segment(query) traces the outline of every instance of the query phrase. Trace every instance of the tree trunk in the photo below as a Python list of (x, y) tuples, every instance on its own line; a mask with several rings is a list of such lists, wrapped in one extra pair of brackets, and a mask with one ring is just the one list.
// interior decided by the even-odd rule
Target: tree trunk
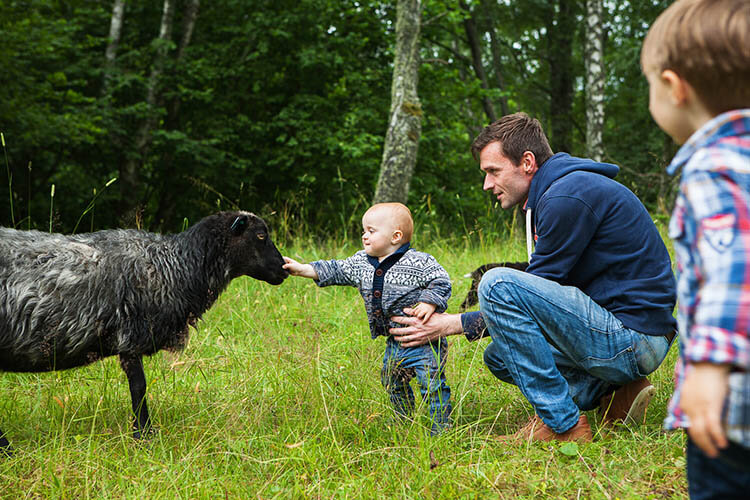
[[(489, 90), (488, 80), (482, 62), (482, 54), (480, 40), (474, 16), (464, 1), (460, 3), (462, 9), (467, 13), (463, 23), (472, 57), (472, 64), (476, 75), (480, 82), (482, 89)], [(482, 104), (486, 115), (490, 123), (496, 120), (496, 113), (491, 99), (485, 95), (482, 99)]]
[[(495, 26), (496, 23), (493, 8), (488, 0), (481, 0), (481, 5), (487, 24), (487, 31), (490, 37), (490, 45), (493, 67), (497, 88), (501, 91), (505, 91), (505, 83), (502, 62), (500, 52), (500, 45), (498, 41)], [(503, 116), (509, 114), (508, 98), (503, 95), (500, 99), (501, 112)]]
[[(168, 184), (176, 182), (171, 170), (175, 155), (172, 149), (165, 156), (161, 169), (164, 187), (161, 191), (158, 205), (154, 219), (158, 228), (163, 228), (166, 222), (173, 218), (176, 207), (177, 197), (181, 195), (181, 190), (168, 188)], [(189, 0), (184, 13), (182, 27), (182, 36), (176, 57), (176, 67), (178, 71), (184, 58), (185, 50), (190, 43), (197, 19), (201, 0)], [(170, 130), (179, 129), (179, 111), (181, 103), (178, 95), (169, 102), (167, 109), (167, 116), (165, 122), (165, 127)]]
[(575, 9), (572, 0), (558, 0), (557, 7), (551, 6), (558, 12), (553, 12), (547, 23), (550, 72), (550, 110), (551, 128), (550, 141), (553, 151), (562, 151), (569, 152), (571, 148), (571, 135), (573, 123), (572, 111), (573, 99), (573, 83), (572, 48), (575, 31)]
[(156, 53), (147, 86), (146, 95), (147, 112), (135, 135), (134, 151), (120, 167), (120, 185), (121, 189), (120, 210), (120, 216), (126, 216), (136, 207), (137, 199), (136, 195), (139, 191), (139, 173), (147, 156), (151, 140), (151, 134), (157, 122), (156, 106), (159, 89), (158, 87), (168, 50), (168, 43), (171, 39), (174, 9), (174, 0), (164, 0), (162, 17)]
[(105, 53), (105, 63), (104, 80), (102, 92), (102, 96), (108, 96), (110, 92), (111, 88), (112, 73), (114, 69), (116, 60), (116, 55), (120, 40), (124, 14), (124, 0), (115, 0), (113, 5), (108, 42)]
[(408, 199), (410, 181), (416, 164), (419, 140), (421, 133), (421, 123), (422, 111), (417, 92), (418, 84), (420, 17), (421, 0), (397, 0), (396, 42), (391, 92), (391, 108), (379, 178), (374, 199), (375, 203), (392, 201), (406, 203)]
[(589, 157), (600, 162), (604, 156), (604, 149), (602, 135), (604, 124), (604, 106), (605, 74), (603, 64), (603, 9), (602, 0), (586, 0), (586, 36), (584, 50), (586, 81), (586, 150)]

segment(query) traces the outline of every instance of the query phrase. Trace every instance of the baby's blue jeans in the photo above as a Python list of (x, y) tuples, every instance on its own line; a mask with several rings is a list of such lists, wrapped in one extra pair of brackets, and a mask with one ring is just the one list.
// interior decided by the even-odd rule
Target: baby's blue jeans
[(445, 364), (447, 353), (447, 343), (444, 339), (415, 347), (403, 347), (389, 335), (387, 339), (381, 375), (381, 381), (397, 414), (403, 417), (409, 416), (415, 407), (415, 396), (408, 382), (416, 375), (423, 400), (428, 406), (432, 424), (431, 434), (435, 435), (450, 426), (450, 416), (452, 409), (450, 401), (450, 390), (445, 377)]

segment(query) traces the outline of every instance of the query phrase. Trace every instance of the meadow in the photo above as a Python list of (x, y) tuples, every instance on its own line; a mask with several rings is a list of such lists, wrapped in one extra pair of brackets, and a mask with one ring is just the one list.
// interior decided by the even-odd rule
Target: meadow
[[(370, 339), (362, 301), (355, 288), (317, 288), (309, 279), (291, 278), (277, 288), (248, 278), (236, 279), (192, 332), (188, 347), (181, 353), (162, 352), (145, 360), (149, 404), (157, 429), (149, 439), (137, 442), (131, 438), (129, 394), (125, 377), (114, 357), (84, 368), (45, 374), (1, 374), (0, 425), (16, 448), (12, 458), (0, 458), (0, 499), (35, 499), (416, 498), (635, 499), (686, 498), (682, 433), (665, 433), (660, 427), (671, 390), (676, 344), (663, 365), (649, 378), (658, 390), (641, 427), (599, 428), (595, 412), (588, 412), (596, 438), (589, 444), (530, 443), (502, 444), (495, 438), (514, 431), (531, 416), (531, 409), (515, 387), (498, 382), (483, 365), (482, 353), (490, 339), (468, 342), (459, 336), (451, 337), (447, 376), (453, 393), (454, 428), (431, 439), (425, 406), (419, 405), (412, 421), (404, 423), (395, 420), (379, 378), (385, 339)], [(459, 239), (428, 237), (416, 246), (435, 255), (454, 279), (449, 311), (455, 313), (471, 281), (461, 276), (483, 262), (524, 259), (521, 239), (502, 244), (469, 237)], [(355, 236), (348, 243), (296, 241), (279, 245), (282, 253), (304, 261), (348, 256), (359, 248)]]

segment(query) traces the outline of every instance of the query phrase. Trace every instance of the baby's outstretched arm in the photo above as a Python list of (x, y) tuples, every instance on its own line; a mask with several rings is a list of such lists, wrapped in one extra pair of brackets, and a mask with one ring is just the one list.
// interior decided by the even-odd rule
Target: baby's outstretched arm
[(423, 323), (427, 322), (436, 309), (436, 305), (423, 302), (419, 302), (413, 309), (414, 311), (413, 315), (419, 318)]
[(291, 275), (296, 276), (308, 278), (317, 280), (319, 276), (311, 264), (303, 264), (298, 262), (293, 259), (283, 256), (285, 263), (282, 267), (290, 273)]

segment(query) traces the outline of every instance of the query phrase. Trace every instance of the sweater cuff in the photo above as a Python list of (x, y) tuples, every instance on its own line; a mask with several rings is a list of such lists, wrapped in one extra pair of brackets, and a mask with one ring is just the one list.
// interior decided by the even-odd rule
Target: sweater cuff
[(464, 334), (467, 340), (474, 341), (484, 337), (487, 335), (487, 330), (481, 311), (471, 311), (473, 312), (461, 313), (461, 322)]

